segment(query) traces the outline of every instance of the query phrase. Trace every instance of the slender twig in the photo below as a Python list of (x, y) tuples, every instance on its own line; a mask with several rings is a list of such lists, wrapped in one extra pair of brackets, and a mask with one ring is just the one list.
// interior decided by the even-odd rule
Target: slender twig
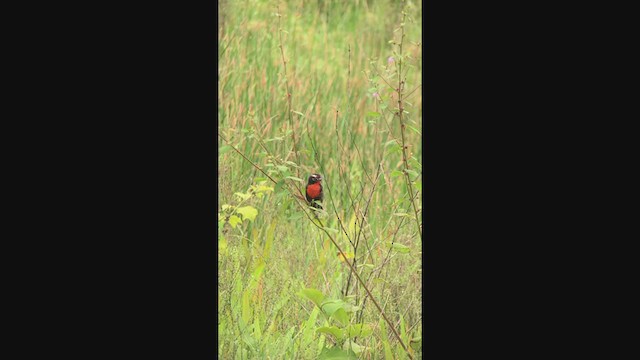
[(416, 204), (413, 200), (413, 189), (409, 171), (410, 167), (407, 160), (408, 156), (407, 151), (408, 147), (406, 143), (405, 133), (404, 112), (403, 97), (405, 82), (402, 78), (402, 64), (403, 66), (402, 52), (405, 34), (404, 33), (404, 24), (406, 17), (406, 12), (403, 11), (403, 17), (401, 27), (401, 37), (399, 45), (399, 53), (400, 57), (397, 62), (398, 72), (398, 86), (396, 90), (398, 97), (398, 111), (397, 113), (400, 121), (400, 125), (402, 144), (402, 151), (404, 167), (404, 175), (409, 192), (410, 198), (412, 199), (411, 203), (414, 211), (416, 223), (422, 241), (422, 229)]
[[(396, 329), (390, 321), (383, 310), (373, 296), (370, 291), (353, 266), (349, 261), (343, 262), (348, 265), (351, 271), (361, 285), (365, 290), (380, 313), (389, 326), (410, 359), (413, 359), (407, 347), (402, 340)], [(347, 259), (345, 254), (334, 238), (323, 225), (322, 221), (316, 218), (318, 221), (319, 225), (305, 212), (310, 221), (327, 235), (333, 244), (338, 250), (343, 259)], [(322, 162), (319, 161), (317, 157), (317, 152), (312, 138), (309, 131), (308, 131), (310, 142), (316, 156), (316, 159), (322, 168)]]

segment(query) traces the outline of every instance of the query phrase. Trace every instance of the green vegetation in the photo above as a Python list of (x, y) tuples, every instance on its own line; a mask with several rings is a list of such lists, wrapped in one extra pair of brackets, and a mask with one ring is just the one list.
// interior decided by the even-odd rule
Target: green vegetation
[[(218, 325), (219, 358), (225, 359), (417, 359), (422, 357), (421, 269), (422, 237), (421, 211), (422, 205), (422, 88), (421, 1), (284, 1), (230, 0), (219, 3), (219, 126)], [(323, 174), (324, 210), (318, 211), (307, 205), (303, 193), (310, 173)]]

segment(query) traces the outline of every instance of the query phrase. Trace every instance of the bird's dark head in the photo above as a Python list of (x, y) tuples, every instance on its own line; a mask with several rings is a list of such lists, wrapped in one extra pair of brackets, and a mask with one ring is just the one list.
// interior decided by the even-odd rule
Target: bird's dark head
[(311, 175), (308, 180), (308, 184), (313, 184), (322, 181), (323, 178), (322, 177), (320, 174), (315, 173)]

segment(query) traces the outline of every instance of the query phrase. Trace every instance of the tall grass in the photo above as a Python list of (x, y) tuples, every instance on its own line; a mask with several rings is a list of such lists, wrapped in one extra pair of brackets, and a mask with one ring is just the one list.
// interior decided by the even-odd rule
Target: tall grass
[[(421, 84), (421, 2), (388, 1), (227, 1), (219, 4), (219, 214), (219, 356), (226, 359), (271, 358), (313, 359), (333, 356), (369, 358), (421, 358), (421, 255), (422, 247), (421, 206), (421, 133), (422, 107)], [(318, 212), (306, 206), (303, 195), (306, 178), (315, 171), (324, 175), (324, 211)]]

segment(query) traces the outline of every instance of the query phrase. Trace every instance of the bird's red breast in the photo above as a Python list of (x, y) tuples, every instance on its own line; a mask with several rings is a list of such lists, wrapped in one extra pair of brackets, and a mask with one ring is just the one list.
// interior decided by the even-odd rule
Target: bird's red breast
[(322, 188), (319, 181), (318, 183), (311, 184), (307, 186), (306, 190), (307, 194), (310, 198), (315, 199), (319, 198), (322, 190)]

